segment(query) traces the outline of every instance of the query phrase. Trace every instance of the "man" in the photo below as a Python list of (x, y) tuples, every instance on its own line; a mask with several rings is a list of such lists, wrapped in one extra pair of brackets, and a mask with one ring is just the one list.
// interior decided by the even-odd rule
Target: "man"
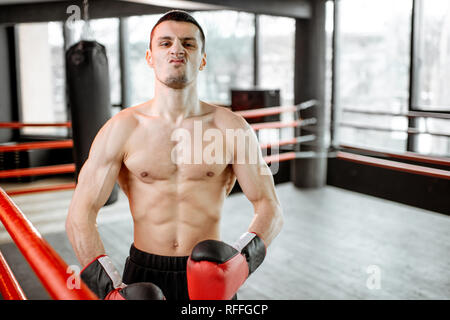
[[(147, 63), (155, 72), (155, 97), (140, 105), (125, 109), (110, 119), (98, 133), (92, 144), (89, 156), (80, 173), (67, 218), (66, 230), (77, 257), (84, 269), (81, 274), (86, 283), (102, 298), (121, 293), (126, 284), (151, 282), (161, 289), (166, 299), (201, 299), (210, 297), (201, 295), (209, 290), (215, 290), (214, 298), (230, 299), (248, 276), (263, 261), (266, 248), (278, 234), (283, 223), (281, 207), (274, 188), (273, 178), (262, 157), (255, 134), (244, 119), (225, 108), (212, 105), (199, 100), (197, 92), (197, 75), (206, 65), (205, 40), (203, 30), (194, 18), (184, 11), (174, 10), (164, 15), (152, 29), (149, 48), (146, 54)], [(134, 225), (134, 241), (127, 259), (122, 281), (107, 257), (96, 227), (97, 213), (106, 201), (116, 181), (128, 198)], [(244, 235), (233, 247), (220, 241), (219, 226), (223, 202), (237, 180), (254, 208), (253, 218)], [(228, 269), (231, 273), (222, 277), (215, 289), (208, 288), (215, 273)], [(215, 138), (213, 144), (197, 143), (208, 133)], [(247, 143), (243, 145), (236, 141), (245, 136)]]

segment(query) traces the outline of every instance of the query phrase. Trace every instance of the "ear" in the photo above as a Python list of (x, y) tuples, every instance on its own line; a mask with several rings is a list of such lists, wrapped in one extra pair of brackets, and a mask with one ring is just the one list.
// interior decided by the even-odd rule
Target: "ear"
[(206, 65), (206, 53), (203, 53), (203, 55), (199, 69), (200, 71), (204, 69)]
[(146, 59), (148, 65), (152, 68), (153, 68), (153, 62), (151, 53), (150, 49), (147, 49), (146, 51), (146, 55), (145, 59)]

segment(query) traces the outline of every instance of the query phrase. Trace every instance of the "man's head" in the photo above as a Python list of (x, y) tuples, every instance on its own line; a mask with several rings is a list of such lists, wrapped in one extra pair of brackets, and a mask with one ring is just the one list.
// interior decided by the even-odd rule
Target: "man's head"
[(184, 11), (180, 10), (171, 10), (162, 16), (156, 23), (153, 27), (150, 34), (150, 40), (149, 45), (150, 51), (152, 48), (152, 40), (154, 37), (154, 32), (157, 26), (161, 23), (165, 21), (174, 21), (191, 23), (197, 27), (200, 33), (200, 37), (202, 42), (201, 51), (203, 54), (205, 51), (205, 41), (206, 39), (202, 28), (198, 22), (188, 13)]
[(146, 54), (146, 59), (149, 66), (154, 69), (155, 76), (158, 81), (173, 89), (182, 89), (190, 84), (195, 82), (198, 72), (204, 68), (206, 64), (206, 54), (204, 51), (205, 40), (203, 31), (197, 22), (188, 13), (178, 10), (174, 10), (169, 12), (159, 19), (153, 28), (151, 32), (150, 44)]

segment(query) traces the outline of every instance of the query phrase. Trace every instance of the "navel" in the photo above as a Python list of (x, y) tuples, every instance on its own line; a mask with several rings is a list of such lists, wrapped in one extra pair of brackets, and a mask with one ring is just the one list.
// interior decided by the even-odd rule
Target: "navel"
[(207, 174), (208, 177), (213, 177), (214, 175), (214, 173), (210, 171), (208, 171)]

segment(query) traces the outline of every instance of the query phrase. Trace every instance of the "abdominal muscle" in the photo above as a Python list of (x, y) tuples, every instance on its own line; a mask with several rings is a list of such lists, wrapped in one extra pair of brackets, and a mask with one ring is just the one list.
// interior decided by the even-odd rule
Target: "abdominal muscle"
[(189, 181), (174, 183), (167, 180), (160, 180), (149, 184), (136, 181), (128, 190), (128, 196), (134, 224), (134, 246), (143, 251), (154, 254), (168, 256), (188, 256), (196, 244), (202, 240), (211, 239), (220, 240), (220, 214), (226, 191), (222, 183), (218, 181)]

